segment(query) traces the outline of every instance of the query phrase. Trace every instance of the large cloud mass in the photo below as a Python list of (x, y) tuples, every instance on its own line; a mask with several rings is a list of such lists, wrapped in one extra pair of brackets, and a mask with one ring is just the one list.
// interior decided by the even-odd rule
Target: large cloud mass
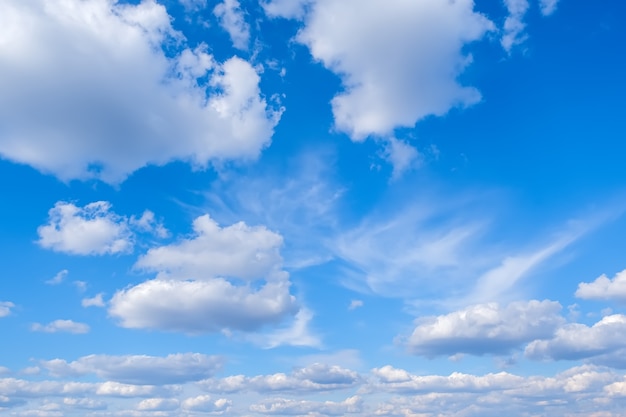
[(281, 112), (269, 109), (259, 90), (259, 76), (248, 62), (235, 57), (219, 64), (202, 44), (194, 49), (186, 47), (184, 36), (173, 29), (166, 8), (152, 0), (144, 0), (136, 5), (119, 3), (115, 0), (31, 0), (3, 0), (0, 6), (0, 156), (53, 174), (64, 180), (76, 178), (97, 178), (110, 182), (118, 182), (134, 171), (148, 164), (164, 164), (172, 160), (186, 160), (197, 166), (205, 166), (212, 160), (256, 157), (269, 142)]
[[(363, 0), (317, 0), (305, 20), (306, 24), (296, 39), (308, 46), (314, 58), (341, 77), (344, 91), (332, 100), (336, 128), (347, 133), (356, 141), (371, 135), (386, 135), (399, 126), (412, 126), (425, 116), (445, 114), (451, 107), (471, 105), (480, 100), (480, 94), (475, 88), (462, 86), (457, 79), (472, 58), (462, 52), (464, 46), (483, 37), (486, 32), (495, 28), (485, 16), (474, 11), (474, 2), (470, 0), (445, 1)], [(288, 13), (275, 1), (265, 8), (278, 14), (297, 15)]]

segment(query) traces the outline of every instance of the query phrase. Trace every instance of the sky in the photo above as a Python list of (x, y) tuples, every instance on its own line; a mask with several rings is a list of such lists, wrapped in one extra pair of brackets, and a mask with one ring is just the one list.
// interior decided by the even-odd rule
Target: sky
[(626, 186), (624, 99), (626, 92), (624, 1), (516, 0), (2, 0), (0, 12), (0, 415), (53, 417), (346, 416), (432, 417), (441, 416), (626, 416)]

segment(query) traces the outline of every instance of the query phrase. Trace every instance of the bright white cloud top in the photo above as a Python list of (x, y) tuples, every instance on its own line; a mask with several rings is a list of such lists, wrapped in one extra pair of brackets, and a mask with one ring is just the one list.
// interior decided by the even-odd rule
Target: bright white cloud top
[(56, 417), (345, 416), (454, 417), (621, 417), (626, 407), (626, 274), (622, 241), (626, 227), (623, 102), (626, 61), (619, 53), (626, 4), (548, 0), (456, 1), (427, 0), (0, 0), (0, 197), (0, 415)]

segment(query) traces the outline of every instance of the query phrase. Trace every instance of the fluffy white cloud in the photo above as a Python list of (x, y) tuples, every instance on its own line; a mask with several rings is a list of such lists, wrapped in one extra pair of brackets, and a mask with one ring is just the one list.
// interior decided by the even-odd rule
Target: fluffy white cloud
[(222, 414), (230, 409), (232, 405), (232, 401), (222, 398), (213, 401), (209, 395), (199, 395), (199, 396), (187, 398), (182, 402), (182, 408), (186, 411), (205, 413), (210, 413), (214, 415)]
[(422, 159), (420, 154), (417, 149), (410, 145), (406, 142), (392, 137), (388, 139), (386, 147), (383, 155), (388, 162), (392, 164), (393, 170), (391, 179), (395, 180), (401, 177), (406, 172), (413, 168), (418, 166)]
[(12, 378), (0, 379), (0, 395), (22, 398), (44, 398), (52, 396), (83, 396), (89, 394), (101, 396), (122, 397), (153, 397), (159, 395), (171, 395), (171, 390), (164, 387), (159, 387), (152, 385), (134, 385), (126, 384), (110, 381), (99, 383), (75, 382), (65, 382), (45, 380), (43, 381), (30, 381)]
[[(251, 227), (242, 222), (222, 228), (208, 216), (197, 217), (193, 223), (194, 235), (172, 244), (151, 249), (137, 261), (135, 268), (157, 273), (157, 278), (117, 292), (110, 301), (109, 315), (119, 319), (122, 326), (132, 328), (150, 328), (191, 333), (216, 332), (224, 329), (247, 331), (257, 330), (267, 324), (279, 324), (286, 318), (296, 316), (293, 331), (299, 332), (298, 324), (307, 323), (307, 317), (297, 317), (300, 307), (291, 294), (289, 276), (282, 268), (282, 260), (279, 249), (282, 244), (282, 237), (262, 226)], [(295, 343), (289, 339), (285, 343)]]
[(75, 322), (71, 320), (63, 320), (59, 319), (61, 320), (56, 320), (48, 324), (44, 325), (37, 323), (32, 324), (31, 329), (33, 331), (49, 333), (53, 333), (64, 332), (75, 334), (83, 334), (88, 333), (90, 329), (89, 325), (83, 323)]
[[(205, 167), (214, 160), (256, 158), (262, 149), (268, 145), (281, 112), (269, 108), (259, 89), (259, 76), (249, 62), (233, 57), (220, 64), (207, 52), (208, 46), (186, 47), (184, 36), (172, 28), (166, 8), (153, 0), (144, 0), (137, 4), (122, 3), (115, 0), (59, 1), (35, 0), (5, 0), (0, 3), (0, 96), (0, 155), (12, 161), (27, 164), (65, 180), (95, 178), (114, 183), (122, 181), (127, 175), (148, 164), (162, 165), (174, 160), (188, 161), (195, 167)], [(165, 49), (179, 53), (165, 55)]]
[(575, 296), (582, 299), (605, 300), (613, 300), (621, 302), (626, 302), (626, 270), (623, 270), (615, 275), (613, 279), (610, 279), (604, 274), (599, 277), (591, 283), (579, 283)]
[(70, 362), (60, 359), (39, 362), (41, 366), (49, 371), (51, 375), (62, 377), (87, 375), (94, 374), (103, 379), (126, 384), (141, 385), (151, 385), (174, 384), (200, 380), (212, 376), (222, 365), (222, 358), (196, 353), (187, 353), (183, 354), (172, 354), (165, 357), (159, 357), (143, 355), (128, 355), (122, 356), (100, 355), (91, 355), (82, 357), (75, 361)]
[(84, 307), (104, 307), (105, 303), (103, 299), (103, 293), (100, 293), (95, 296), (91, 298), (85, 298), (81, 300), (81, 305)]
[(57, 285), (63, 282), (63, 281), (68, 274), (70, 272), (66, 269), (59, 271), (52, 279), (46, 281), (45, 283), (49, 285)]
[(190, 333), (215, 332), (225, 329), (251, 331), (256, 330), (266, 324), (277, 323), (287, 316), (297, 313), (299, 307), (289, 291), (290, 284), (286, 282), (268, 283), (256, 290), (248, 286), (236, 286), (221, 278), (216, 278), (206, 281), (151, 280), (116, 293), (110, 302), (109, 314), (119, 319), (121, 326), (131, 328), (149, 328)]
[(15, 307), (14, 303), (5, 301), (1, 301), (3, 302), (0, 302), (0, 318), (5, 317), (11, 314), (11, 309)]
[(179, 408), (179, 402), (177, 399), (159, 398), (149, 398), (143, 400), (139, 402), (137, 406), (137, 410), (148, 411), (170, 411), (175, 410)]
[(113, 254), (129, 252), (133, 246), (132, 234), (127, 224), (127, 220), (111, 211), (110, 203), (103, 201), (88, 204), (82, 208), (66, 202), (57, 202), (53, 208), (49, 210), (48, 224), (38, 227), (39, 243), (42, 247), (59, 252), (80, 255), (94, 255)]
[(250, 30), (249, 26), (245, 20), (244, 15), (239, 2), (236, 0), (225, 0), (217, 5), (213, 10), (214, 15), (218, 18), (221, 27), (228, 33), (235, 48), (243, 50), (247, 50), (250, 37)]
[(314, 0), (261, 0), (260, 2), (266, 14), (271, 17), (295, 18), (299, 18), (303, 17), (307, 6), (311, 4)]
[(529, 8), (529, 4), (528, 0), (504, 0), (509, 15), (505, 20), (501, 42), (502, 47), (509, 53), (514, 46), (520, 44), (526, 40), (526, 36), (524, 32), (525, 27), (524, 18)]
[(559, 0), (540, 0), (540, 6), (541, 12), (544, 16), (548, 16), (554, 13), (556, 10)]
[(409, 339), (407, 344), (412, 353), (429, 357), (465, 353), (477, 355), (506, 353), (536, 339), (549, 339), (564, 321), (560, 314), (561, 306), (558, 302), (533, 300), (526, 302), (515, 302), (503, 307), (496, 303), (480, 304), (444, 315), (419, 319), (418, 324)]
[(268, 399), (260, 403), (251, 405), (250, 410), (263, 414), (278, 415), (311, 415), (315, 416), (322, 415), (341, 415), (353, 413), (362, 413), (362, 399), (356, 395), (340, 402), (328, 401), (322, 402), (302, 400), (296, 400), (279, 398), (275, 399)]
[(299, 32), (297, 39), (308, 46), (314, 58), (321, 61), (326, 67), (341, 77), (344, 91), (332, 100), (336, 128), (350, 135), (353, 140), (361, 140), (370, 135), (387, 135), (398, 126), (412, 126), (419, 120), (429, 115), (443, 115), (452, 107), (472, 105), (481, 99), (477, 89), (460, 85), (457, 78), (472, 59), (461, 51), (465, 45), (482, 38), (486, 32), (494, 29), (494, 25), (484, 16), (474, 11), (473, 0), (442, 1), (434, 0), (414, 2), (399, 0), (384, 1), (380, 0), (316, 0), (305, 19), (305, 27)]
[(626, 368), (626, 315), (617, 314), (604, 317), (592, 326), (576, 323), (567, 324), (557, 330), (553, 338), (546, 340), (535, 340), (527, 346), (525, 352), (526, 356), (533, 359), (572, 360), (588, 359), (592, 362), (615, 367)]
[(300, 393), (329, 391), (354, 387), (362, 382), (358, 373), (338, 366), (329, 366), (324, 364), (316, 363), (306, 367), (295, 369), (291, 374), (277, 373), (277, 374), (249, 377), (242, 375), (232, 376), (221, 379), (210, 379), (202, 382), (201, 385), (210, 392), (223, 392), (230, 393), (246, 391), (252, 391), (264, 394), (275, 392), (289, 392)]
[(398, 369), (388, 365), (381, 368), (373, 369), (372, 373), (378, 380), (368, 388), (371, 390), (383, 390), (391, 392), (408, 394), (413, 393), (436, 392), (486, 392), (496, 390), (500, 390), (517, 387), (523, 382), (524, 378), (504, 372), (479, 376), (455, 372), (448, 376), (429, 375), (425, 376), (420, 376), (414, 375), (402, 369)]
[(280, 251), (283, 241), (280, 235), (262, 226), (249, 226), (241, 222), (222, 228), (208, 215), (203, 215), (193, 221), (194, 236), (189, 239), (183, 239), (176, 243), (151, 249), (137, 261), (136, 267), (150, 272), (157, 272), (172, 277), (185, 279), (208, 280), (217, 276), (234, 277), (247, 280), (253, 280), (275, 276), (279, 279), (283, 279), (279, 268), (282, 262)]
[(364, 304), (365, 303), (361, 300), (351, 300), (351, 301), (348, 307), (348, 310), (354, 310), (363, 306)]

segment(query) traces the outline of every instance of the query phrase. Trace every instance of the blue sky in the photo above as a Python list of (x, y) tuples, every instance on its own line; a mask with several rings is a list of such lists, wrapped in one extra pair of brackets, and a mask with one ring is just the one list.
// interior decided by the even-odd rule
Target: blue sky
[(622, 241), (626, 227), (623, 98), (626, 94), (623, 16), (626, 6), (615, 1), (579, 2), (568, 0), (441, 1), (361, 0), (5, 0), (0, 3), (0, 261), (0, 414), (12, 416), (441, 416), (623, 416), (626, 403), (626, 266)]

